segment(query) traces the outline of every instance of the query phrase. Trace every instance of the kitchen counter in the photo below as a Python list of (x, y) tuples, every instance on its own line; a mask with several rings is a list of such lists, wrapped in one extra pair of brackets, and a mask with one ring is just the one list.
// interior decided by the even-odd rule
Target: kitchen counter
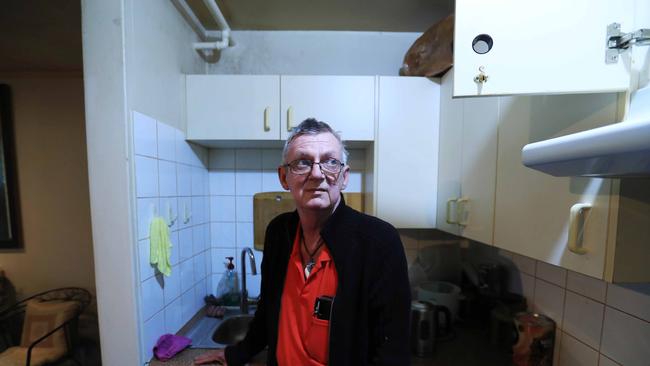
[[(507, 366), (512, 364), (512, 356), (507, 350), (493, 346), (490, 342), (489, 335), (489, 328), (485, 326), (462, 324), (455, 324), (454, 329), (455, 334), (451, 339), (439, 342), (433, 355), (425, 358), (412, 356), (412, 366), (473, 366), (477, 365), (488, 366)], [(221, 320), (205, 317), (196, 322), (185, 335), (193, 339), (192, 348), (186, 349), (167, 362), (152, 360), (150, 366), (186, 366), (193, 365), (193, 358), (212, 349), (225, 347), (213, 342), (211, 338), (212, 333)], [(264, 366), (265, 355), (261, 354), (249, 366)]]

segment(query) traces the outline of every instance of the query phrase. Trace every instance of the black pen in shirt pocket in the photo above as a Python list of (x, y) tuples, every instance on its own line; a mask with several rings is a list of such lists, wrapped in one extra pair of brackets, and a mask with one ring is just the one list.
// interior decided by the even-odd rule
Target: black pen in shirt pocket
[(318, 319), (330, 321), (331, 309), (334, 298), (330, 296), (319, 296), (316, 300), (314, 306), (314, 311), (313, 315)]

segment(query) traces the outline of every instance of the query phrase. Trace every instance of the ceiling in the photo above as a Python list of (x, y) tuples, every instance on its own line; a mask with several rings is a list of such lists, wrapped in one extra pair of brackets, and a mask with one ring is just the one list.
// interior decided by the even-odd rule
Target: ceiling
[[(435, 22), (453, 11), (453, 0), (238, 0), (217, 0), (218, 4), (230, 26), (234, 30), (332, 30), (406, 32), (423, 32)], [(77, 72), (82, 70), (81, 15), (80, 0), (1, 0), (0, 6), (0, 72), (65, 71)], [(208, 29), (218, 29), (201, 0), (187, 0)]]

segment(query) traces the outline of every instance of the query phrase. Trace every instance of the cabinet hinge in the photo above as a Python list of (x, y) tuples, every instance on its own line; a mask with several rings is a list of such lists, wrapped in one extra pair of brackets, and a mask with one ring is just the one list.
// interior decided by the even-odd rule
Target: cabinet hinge
[(619, 23), (612, 23), (607, 26), (606, 49), (606, 63), (609, 64), (617, 63), (619, 54), (634, 45), (650, 45), (650, 29), (640, 29), (636, 31), (628, 33), (621, 32)]

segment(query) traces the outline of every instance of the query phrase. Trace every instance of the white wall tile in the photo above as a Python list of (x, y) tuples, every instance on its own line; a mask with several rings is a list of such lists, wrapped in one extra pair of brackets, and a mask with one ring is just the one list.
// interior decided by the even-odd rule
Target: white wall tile
[(193, 255), (193, 228), (185, 228), (187, 229), (182, 229), (178, 231), (179, 239), (179, 255), (180, 261), (184, 261), (189, 258)]
[(207, 158), (207, 149), (201, 146), (191, 142), (188, 142), (189, 147), (190, 151), (189, 164), (195, 167), (207, 168), (206, 162)]
[(204, 280), (199, 281), (195, 287), (194, 289), (195, 295), (195, 311), (198, 312), (205, 304), (204, 298), (208, 294), (207, 283), (206, 279), (202, 279)]
[(260, 170), (262, 167), (262, 155), (261, 150), (257, 149), (236, 149), (235, 152), (235, 165), (236, 169), (251, 169)]
[(209, 199), (205, 196), (196, 196), (192, 198), (192, 209), (193, 213), (192, 216), (192, 220), (194, 225), (200, 225), (208, 222), (208, 215), (205, 203)]
[(133, 132), (134, 148), (135, 154), (157, 158), (156, 120), (143, 114), (133, 111)]
[(253, 222), (253, 196), (236, 196), (236, 222)]
[(162, 309), (164, 303), (163, 292), (162, 288), (158, 282), (155, 276), (144, 281), (141, 285), (141, 290), (142, 318), (146, 320), (150, 318)]
[(140, 281), (142, 282), (150, 278), (155, 275), (155, 270), (153, 266), (149, 263), (150, 253), (150, 243), (149, 239), (145, 239), (138, 242), (139, 260), (139, 271)]
[(259, 296), (260, 292), (261, 276), (258, 271), (258, 275), (252, 275), (248, 274), (246, 275), (247, 283), (247, 289), (249, 298), (255, 298)]
[(536, 277), (547, 281), (564, 288), (566, 285), (566, 269), (552, 265), (539, 261), (537, 261)]
[(210, 199), (210, 216), (212, 221), (219, 222), (236, 222), (235, 205), (235, 196), (211, 196)]
[(640, 319), (636, 318), (612, 308), (606, 307), (605, 314), (605, 318), (600, 352), (615, 361), (626, 366), (637, 366), (648, 365), (648, 360), (650, 360), (650, 323)]
[(513, 254), (512, 260), (514, 265), (519, 271), (530, 275), (535, 276), (535, 269), (536, 265), (534, 259), (517, 254)]
[(179, 215), (178, 224), (180, 229), (187, 228), (194, 225), (193, 220), (193, 216), (192, 197), (178, 197), (178, 209)]
[(572, 337), (569, 334), (563, 333), (560, 348), (559, 365), (576, 366), (598, 366), (598, 360), (599, 356), (598, 352)]
[(205, 252), (203, 252), (193, 257), (193, 264), (195, 277), (195, 281), (199, 281), (204, 280), (207, 274), (206, 272), (205, 259)]
[(608, 305), (635, 316), (650, 322), (650, 296), (642, 292), (626, 288), (618, 285), (608, 284), (607, 297), (607, 303)]
[(600, 355), (599, 366), (619, 366), (621, 365), (617, 363), (612, 360), (601, 354), (602, 355)]
[(204, 242), (205, 238), (204, 232), (203, 232), (205, 225), (198, 225), (191, 228), (192, 232), (192, 238), (193, 244), (192, 255), (196, 255), (204, 251), (206, 247), (206, 243)]
[(230, 247), (234, 248), (236, 245), (236, 223), (211, 223), (211, 247)]
[(282, 186), (279, 180), (277, 171), (262, 171), (262, 192), (282, 192), (286, 191)]
[[(159, 206), (158, 215), (160, 216), (167, 222), (169, 230), (172, 231), (177, 230), (179, 226), (178, 221), (179, 221), (178, 210), (178, 202), (176, 197), (161, 197), (159, 201)], [(173, 224), (170, 227), (169, 224)]]
[(595, 349), (599, 349), (604, 309), (604, 305), (600, 303), (567, 290), (564, 313), (563, 329), (582, 342)]
[(235, 187), (237, 195), (247, 195), (251, 196), (261, 191), (262, 187), (262, 175), (261, 171), (245, 170), (235, 172)]
[(363, 177), (361, 172), (357, 171), (351, 171), (349, 175), (348, 185), (347, 186), (345, 190), (345, 192), (363, 192)]
[(535, 311), (545, 315), (549, 317), (555, 321), (557, 326), (560, 328), (562, 327), (562, 321), (564, 306), (565, 290), (560, 287), (541, 280), (537, 279), (535, 285), (535, 296), (534, 307)]
[(176, 155), (175, 142), (177, 130), (174, 128), (164, 123), (158, 122), (157, 126), (158, 146), (158, 158), (174, 162), (176, 161)]
[(145, 359), (150, 360), (153, 355), (153, 349), (159, 337), (165, 333), (165, 321), (164, 312), (160, 312), (153, 317), (145, 321), (142, 327), (143, 335), (142, 339), (143, 343), (143, 352), (145, 352)]
[(181, 284), (181, 291), (184, 292), (195, 286), (194, 285), (195, 283), (194, 263), (191, 258), (180, 263)]
[(148, 238), (150, 234), (150, 225), (151, 221), (157, 213), (159, 211), (158, 207), (159, 203), (157, 198), (138, 198), (136, 202), (137, 207), (137, 211), (138, 239)]
[(158, 172), (159, 176), (160, 196), (177, 196), (177, 186), (176, 167), (176, 163), (167, 161), (159, 160), (158, 163)]
[(605, 282), (585, 275), (570, 271), (569, 270), (567, 278), (567, 289), (571, 290), (585, 296), (600, 302), (605, 302), (607, 287)]
[(241, 249), (245, 247), (249, 247), (253, 248), (254, 243), (253, 242), (253, 235), (254, 237), (253, 228), (253, 223), (239, 223), (239, 221), (236, 225), (236, 240), (237, 248), (241, 250)]
[(209, 195), (235, 195), (235, 174), (234, 170), (212, 170), (208, 172), (209, 176)]
[(282, 163), (282, 149), (262, 149), (262, 169), (269, 170), (277, 171), (278, 166)]
[(164, 302), (167, 306), (180, 296), (181, 290), (181, 280), (180, 265), (173, 265), (171, 275), (168, 277), (164, 277), (164, 283), (163, 292)]
[(209, 152), (209, 169), (235, 169), (235, 149), (211, 149)]
[(191, 180), (192, 176), (192, 167), (181, 163), (177, 163), (177, 188), (179, 196), (191, 196), (192, 192)]
[(522, 291), (519, 295), (523, 295), (526, 299), (528, 310), (533, 309), (534, 300), (535, 286), (535, 279), (534, 277), (524, 273), (520, 273), (521, 281)]
[(159, 192), (158, 187), (158, 165), (156, 159), (139, 156), (135, 156), (136, 191), (137, 197), (157, 197)]
[(181, 299), (182, 298), (178, 297), (170, 304), (165, 308), (165, 333), (175, 334), (182, 328), (184, 324), (182, 320), (182, 312)]
[(192, 196), (202, 196), (206, 195), (206, 191), (204, 182), (203, 175), (204, 168), (192, 167)]
[(179, 263), (180, 259), (179, 231), (172, 231), (170, 234), (170, 240), (172, 244), (170, 258), (170, 262), (172, 266)]
[(195, 296), (193, 288), (192, 288), (182, 294), (181, 297), (182, 319), (182, 323), (186, 323), (194, 316), (196, 312), (194, 311), (195, 303)]

